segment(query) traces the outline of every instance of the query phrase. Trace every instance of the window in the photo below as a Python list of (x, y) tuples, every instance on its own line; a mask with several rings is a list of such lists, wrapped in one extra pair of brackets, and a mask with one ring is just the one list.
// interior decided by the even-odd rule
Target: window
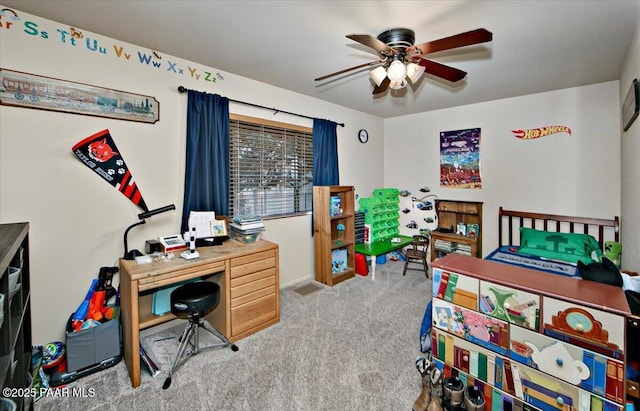
[(312, 182), (313, 160), (312, 129), (310, 128), (231, 114), (230, 119), (230, 196), (229, 211), (234, 216), (253, 216), (258, 215), (264, 218), (298, 215), (310, 212), (312, 208)]

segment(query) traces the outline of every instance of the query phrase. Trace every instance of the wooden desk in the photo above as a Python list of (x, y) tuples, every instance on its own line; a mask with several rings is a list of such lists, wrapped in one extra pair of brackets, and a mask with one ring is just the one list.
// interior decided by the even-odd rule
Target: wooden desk
[(233, 342), (279, 322), (279, 245), (264, 240), (251, 244), (244, 244), (231, 239), (219, 246), (197, 248), (200, 258), (192, 260), (184, 260), (177, 255), (170, 261), (139, 265), (134, 261), (120, 260), (120, 290), (121, 298), (124, 358), (134, 388), (140, 385), (139, 330), (169, 321), (177, 317), (170, 313), (158, 317), (152, 313), (153, 290), (191, 279), (198, 278), (219, 283), (221, 290), (219, 306), (204, 318)]
[(380, 255), (386, 254), (392, 251), (400, 249), (408, 245), (413, 241), (413, 237), (401, 235), (398, 235), (400, 242), (391, 242), (391, 238), (370, 243), (360, 243), (356, 244), (355, 249), (356, 253), (358, 253), (371, 256), (371, 264), (372, 280), (375, 281), (375, 277), (376, 257)]

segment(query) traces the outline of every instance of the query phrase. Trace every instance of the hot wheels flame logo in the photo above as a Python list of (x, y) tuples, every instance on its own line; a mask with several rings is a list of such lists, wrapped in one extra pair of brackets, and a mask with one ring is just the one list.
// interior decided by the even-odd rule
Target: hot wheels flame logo
[(571, 135), (572, 132), (570, 128), (565, 126), (547, 126), (538, 128), (525, 130), (512, 130), (515, 137), (522, 139), (534, 139), (544, 137), (556, 133), (565, 132)]

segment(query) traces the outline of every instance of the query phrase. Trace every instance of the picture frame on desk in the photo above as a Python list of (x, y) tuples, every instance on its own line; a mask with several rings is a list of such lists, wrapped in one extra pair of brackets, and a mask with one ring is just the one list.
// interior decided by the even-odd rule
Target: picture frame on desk
[(211, 227), (211, 231), (214, 237), (228, 236), (227, 225), (227, 221), (226, 219), (222, 220), (216, 219), (210, 222)]
[(458, 223), (457, 225), (456, 234), (466, 236), (467, 234), (467, 225), (464, 223)]

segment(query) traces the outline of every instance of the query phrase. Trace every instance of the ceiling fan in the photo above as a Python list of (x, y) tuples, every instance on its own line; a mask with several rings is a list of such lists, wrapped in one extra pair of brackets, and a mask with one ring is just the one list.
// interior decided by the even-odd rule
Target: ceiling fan
[(457, 82), (466, 76), (466, 72), (422, 57), (431, 53), (492, 41), (492, 33), (483, 28), (420, 44), (414, 46), (415, 38), (414, 31), (406, 28), (393, 28), (383, 32), (376, 37), (366, 34), (351, 34), (346, 37), (375, 50), (379, 54), (379, 59), (342, 70), (316, 78), (315, 81), (319, 81), (357, 69), (369, 66), (379, 66), (370, 71), (370, 75), (376, 86), (373, 91), (373, 95), (385, 92), (388, 88), (399, 89), (406, 87), (408, 78), (413, 84), (425, 72), (452, 82)]

